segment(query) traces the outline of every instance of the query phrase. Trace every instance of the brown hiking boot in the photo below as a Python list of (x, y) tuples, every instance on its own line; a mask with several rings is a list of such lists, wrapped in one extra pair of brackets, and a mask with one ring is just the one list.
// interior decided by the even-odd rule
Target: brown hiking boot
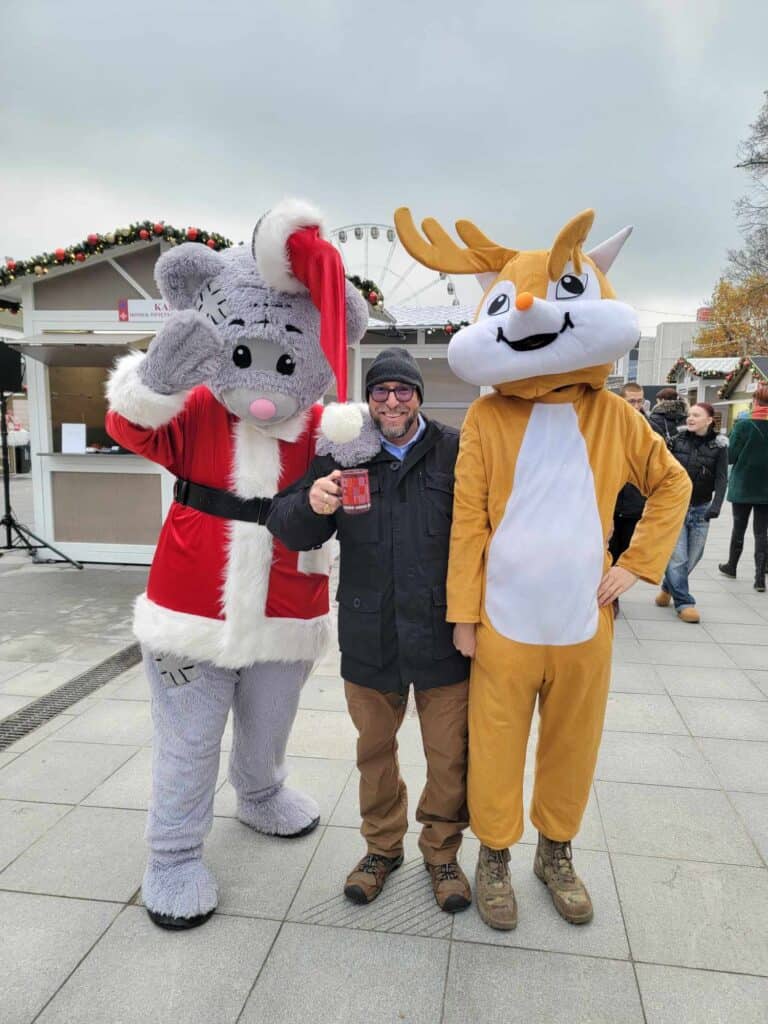
[(534, 873), (549, 889), (555, 908), (566, 921), (573, 924), (586, 924), (593, 918), (593, 909), (590, 897), (584, 884), (574, 871), (572, 863), (571, 842), (560, 842), (551, 840), (539, 833), (539, 839), (534, 861)]
[(694, 606), (687, 606), (677, 613), (680, 620), (687, 623), (696, 624), (700, 622), (700, 614)]
[(344, 889), (344, 895), (354, 903), (365, 904), (372, 902), (381, 892), (388, 876), (403, 863), (403, 855), (391, 858), (376, 854), (368, 854), (361, 859), (347, 878)]
[(437, 865), (432, 865), (425, 862), (425, 867), (430, 873), (432, 886), (436, 901), (440, 909), (448, 913), (455, 913), (466, 909), (471, 903), (471, 890), (468, 880), (457, 862), (453, 862)]
[(663, 590), (660, 590), (655, 599), (655, 604), (660, 607), (668, 607), (670, 604), (672, 599), (670, 594)]
[(489, 927), (499, 930), (514, 930), (517, 924), (517, 907), (515, 895), (511, 883), (508, 866), (510, 854), (508, 849), (495, 850), (481, 844), (476, 873), (476, 896), (478, 911), (482, 919)]

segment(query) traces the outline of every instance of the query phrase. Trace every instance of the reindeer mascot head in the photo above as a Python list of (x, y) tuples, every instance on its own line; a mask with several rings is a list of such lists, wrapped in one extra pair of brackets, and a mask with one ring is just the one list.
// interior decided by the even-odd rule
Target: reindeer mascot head
[[(522, 785), (531, 716), (538, 699), (540, 719), (531, 819), (541, 835), (534, 868), (549, 887), (559, 913), (576, 924), (592, 918), (589, 895), (571, 867), (570, 840), (577, 834), (593, 778), (609, 685), (613, 622), (611, 596), (639, 578), (659, 582), (687, 510), (688, 478), (644, 420), (627, 403), (603, 388), (613, 363), (635, 343), (639, 334), (635, 311), (616, 299), (606, 274), (630, 232), (629, 227), (586, 253), (583, 248), (595, 214), (589, 209), (565, 224), (550, 249), (521, 251), (497, 245), (466, 219), (455, 224), (463, 249), (431, 218), (417, 232), (408, 209), (400, 208), (394, 218), (403, 245), (417, 261), (440, 272), (477, 274), (485, 291), (474, 322), (452, 337), (447, 356), (458, 377), (495, 390), (472, 403), (464, 422), (457, 468), (448, 586), (448, 619), (475, 633), (476, 649), (471, 675), (469, 801), (473, 829), (482, 842), (477, 894), (480, 913), (492, 927), (511, 928), (513, 896), (502, 914), (485, 885), (506, 869), (503, 853), (523, 832)], [(616, 496), (628, 481), (649, 497), (631, 545), (612, 571), (606, 549)]]

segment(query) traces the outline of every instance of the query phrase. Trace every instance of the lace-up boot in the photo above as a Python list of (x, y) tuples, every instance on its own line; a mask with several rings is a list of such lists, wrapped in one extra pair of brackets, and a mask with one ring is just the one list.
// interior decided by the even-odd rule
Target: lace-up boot
[(367, 854), (358, 863), (348, 877), (344, 889), (345, 896), (353, 902), (363, 904), (372, 902), (381, 892), (388, 876), (403, 863), (403, 855), (391, 858), (376, 854)]
[(478, 911), (482, 919), (489, 927), (499, 930), (513, 930), (517, 924), (517, 904), (510, 877), (508, 866), (510, 859), (509, 849), (495, 850), (481, 844), (476, 873), (476, 896)]
[(436, 901), (440, 909), (448, 913), (455, 913), (466, 909), (471, 903), (471, 890), (468, 880), (457, 862), (453, 861), (446, 864), (432, 865), (425, 862), (425, 867), (430, 873), (432, 886)]
[(534, 863), (534, 873), (548, 887), (555, 907), (564, 919), (573, 924), (585, 924), (593, 918), (593, 909), (590, 897), (584, 884), (576, 874), (573, 867), (571, 846), (570, 842), (560, 842), (551, 840), (540, 833)]

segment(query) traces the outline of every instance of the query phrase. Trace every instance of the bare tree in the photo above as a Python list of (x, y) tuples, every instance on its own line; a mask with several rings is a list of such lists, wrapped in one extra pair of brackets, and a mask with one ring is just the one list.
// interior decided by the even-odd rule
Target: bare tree
[(747, 172), (750, 182), (747, 193), (736, 202), (735, 209), (738, 223), (744, 237), (743, 248), (729, 251), (728, 256), (730, 266), (728, 276), (737, 281), (743, 281), (756, 275), (768, 277), (768, 91), (765, 91), (763, 105), (755, 122), (750, 125), (750, 136), (739, 145), (737, 166)]

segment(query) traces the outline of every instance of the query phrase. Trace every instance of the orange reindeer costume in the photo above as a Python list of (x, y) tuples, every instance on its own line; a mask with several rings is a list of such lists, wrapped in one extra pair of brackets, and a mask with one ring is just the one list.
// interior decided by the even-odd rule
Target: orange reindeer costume
[[(549, 886), (559, 912), (576, 924), (593, 916), (587, 892), (570, 865), (570, 840), (577, 834), (590, 791), (601, 735), (609, 685), (613, 629), (612, 605), (597, 601), (602, 580), (625, 589), (638, 577), (655, 584), (661, 579), (687, 509), (690, 482), (661, 439), (628, 404), (603, 388), (612, 363), (635, 343), (639, 333), (635, 311), (617, 300), (605, 275), (631, 230), (626, 229), (588, 253), (581, 251), (595, 215), (588, 209), (564, 226), (550, 250), (517, 252), (495, 244), (467, 220), (455, 225), (467, 248), (460, 248), (432, 218), (423, 222), (424, 239), (415, 228), (409, 210), (402, 208), (394, 216), (402, 243), (416, 260), (440, 272), (477, 274), (486, 290), (473, 324), (456, 333), (448, 348), (449, 365), (460, 378), (495, 390), (472, 403), (464, 423), (457, 466), (448, 586), (448, 621), (475, 625), (476, 649), (470, 684), (470, 753), (468, 791), (471, 823), (498, 884), (500, 859), (523, 833), (522, 789), (526, 747), (537, 698), (540, 718), (531, 820), (541, 835), (534, 870)], [(617, 492), (629, 481), (649, 497), (631, 545), (608, 576), (607, 544)], [(513, 928), (517, 909), (494, 919), (492, 902), (484, 904), (478, 871), (478, 905), (485, 920), (494, 927)]]

